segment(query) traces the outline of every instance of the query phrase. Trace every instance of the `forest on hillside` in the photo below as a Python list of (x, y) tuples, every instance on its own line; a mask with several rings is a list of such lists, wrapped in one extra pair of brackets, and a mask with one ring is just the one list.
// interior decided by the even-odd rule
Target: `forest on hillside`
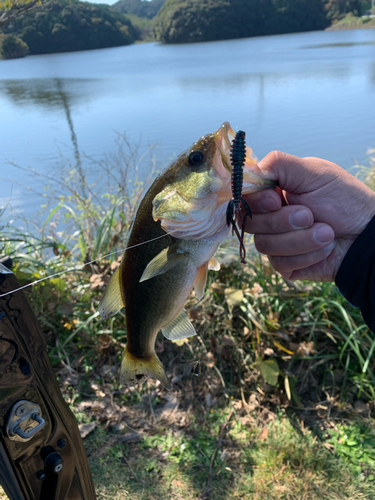
[(21, 57), (27, 54), (38, 54), (73, 51), (112, 47), (130, 44), (136, 41), (160, 41), (164, 43), (186, 43), (325, 29), (348, 14), (358, 16), (370, 8), (371, 0), (150, 0), (120, 0), (111, 7), (104, 4), (93, 4), (76, 0), (53, 0), (45, 5), (41, 4), (4, 26), (3, 31), (4, 38), (2, 54), (4, 58)]
[(333, 20), (348, 12), (359, 16), (363, 7), (362, 0), (233, 0), (167, 0), (159, 12), (156, 21), (156, 37), (165, 43), (184, 43), (236, 38), (317, 30), (321, 30), (327, 28)]
[(145, 18), (150, 19), (154, 18), (158, 13), (163, 4), (164, 4), (165, 0), (120, 0), (114, 4), (113, 4), (112, 8), (126, 14), (132, 14), (141, 18)]
[(40, 8), (36, 8), (18, 18), (4, 27), (3, 32), (7, 35), (13, 35), (26, 44), (30, 54), (39, 54), (75, 51), (127, 45), (140, 38), (139, 32), (125, 14), (114, 10), (106, 5), (96, 5), (76, 0), (58, 0)]

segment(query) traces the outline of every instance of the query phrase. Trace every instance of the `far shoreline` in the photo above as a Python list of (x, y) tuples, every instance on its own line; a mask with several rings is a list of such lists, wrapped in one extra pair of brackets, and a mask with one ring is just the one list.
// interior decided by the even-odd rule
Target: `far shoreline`
[(358, 29), (375, 29), (375, 16), (371, 17), (370, 16), (362, 17), (356, 17), (352, 15), (348, 14), (346, 17), (326, 28), (325, 31), (351, 30)]
[[(364, 29), (375, 29), (375, 15), (371, 17), (370, 16), (362, 17), (356, 17), (350, 14), (349, 13), (346, 17), (326, 28), (321, 31), (338, 31)], [(126, 45), (142, 44), (147, 43), (153, 43), (158, 42), (155, 40), (137, 40), (132, 43)], [(1, 53), (2, 43), (6, 35), (0, 30), (0, 61), (3, 60)], [(66, 52), (57, 52), (51, 53), (51, 55), (61, 53), (71, 53), (77, 51), (68, 51)], [(281, 33), (275, 33), (271, 35), (260, 35), (263, 36), (268, 36), (277, 35)], [(44, 54), (27, 54), (30, 55), (46, 55)], [(304, 31), (300, 32), (294, 32), (297, 33), (307, 33)], [(212, 41), (224, 41), (222, 40), (209, 40)], [(100, 50), (102, 48), (98, 48), (93, 50)], [(85, 49), (87, 50), (91, 50), (93, 49)], [(122, 47), (123, 45), (117, 46)], [(102, 47), (107, 48), (109, 47)]]

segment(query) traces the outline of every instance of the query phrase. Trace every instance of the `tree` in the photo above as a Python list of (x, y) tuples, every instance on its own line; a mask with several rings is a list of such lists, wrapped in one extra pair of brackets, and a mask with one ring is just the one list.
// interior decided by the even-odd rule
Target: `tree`
[(156, 19), (156, 30), (158, 38), (165, 43), (183, 43), (246, 37), (283, 33), (324, 29), (329, 25), (324, 7), (326, 0), (166, 0)]
[(2, 46), (2, 57), (5, 59), (9, 59), (25, 57), (28, 53), (29, 49), (26, 43), (13, 35), (7, 35), (4, 40)]
[(343, 18), (347, 13), (352, 12), (356, 16), (361, 15), (363, 10), (363, 2), (360, 0), (328, 0), (326, 4), (326, 9), (329, 20), (337, 20)]
[(42, 0), (0, 0), (0, 28), (6, 24), (13, 21), (20, 16), (25, 13), (42, 4)]
[(155, 17), (159, 11), (165, 1), (166, 0), (120, 0), (113, 5), (112, 4), (112, 8), (126, 14), (132, 14), (137, 16), (141, 18), (146, 18), (151, 19)]
[(139, 38), (139, 33), (125, 14), (111, 9), (108, 5), (97, 5), (77, 0), (59, 0), (48, 3), (45, 8), (35, 9), (16, 19), (4, 29), (5, 33), (10, 33), (20, 38), (28, 45), (30, 54), (40, 54), (94, 49), (127, 45)]

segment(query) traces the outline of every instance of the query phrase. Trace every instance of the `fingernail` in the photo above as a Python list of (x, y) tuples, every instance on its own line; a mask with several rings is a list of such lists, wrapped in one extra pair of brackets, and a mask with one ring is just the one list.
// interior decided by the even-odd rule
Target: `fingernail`
[(315, 240), (319, 243), (326, 243), (330, 241), (334, 238), (334, 234), (332, 228), (328, 226), (320, 226), (315, 230), (314, 235)]
[(292, 226), (293, 226), (298, 229), (309, 227), (311, 224), (311, 218), (309, 213), (305, 210), (300, 210), (298, 211), (293, 213), (289, 216), (289, 220)]
[(276, 211), (278, 207), (276, 202), (272, 197), (268, 197), (263, 199), (259, 202), (259, 204), (260, 208), (265, 212)]

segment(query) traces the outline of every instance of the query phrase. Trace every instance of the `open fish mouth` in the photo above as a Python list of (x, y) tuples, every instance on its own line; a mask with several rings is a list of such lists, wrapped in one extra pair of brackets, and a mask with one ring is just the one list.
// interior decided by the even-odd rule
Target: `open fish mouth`
[[(225, 232), (228, 228), (226, 220), (226, 210), (229, 201), (232, 197), (231, 178), (232, 169), (231, 156), (232, 143), (236, 135), (229, 122), (224, 122), (218, 130), (213, 133), (203, 137), (192, 146), (188, 155), (199, 151), (207, 153), (206, 161), (201, 170), (189, 167), (186, 159), (181, 158), (181, 170), (183, 174), (166, 186), (153, 200), (153, 220), (160, 220), (162, 228), (177, 238), (196, 240), (206, 238), (225, 238)], [(243, 194), (247, 194), (263, 189), (275, 187), (271, 182), (261, 178), (253, 172), (257, 160), (253, 153), (251, 148), (246, 146), (246, 158), (243, 170)]]
[(215, 132), (215, 140), (220, 153), (223, 165), (230, 174), (232, 169), (230, 154), (232, 142), (235, 137), (235, 133), (232, 128), (229, 122), (224, 122), (220, 128)]
[[(231, 159), (230, 154), (233, 141), (235, 137), (235, 133), (229, 122), (225, 121), (222, 125), (215, 133), (215, 138), (218, 149), (219, 149), (223, 165), (228, 172), (231, 173), (232, 169)], [(258, 161), (251, 148), (246, 145), (246, 156), (244, 168), (244, 175), (246, 175), (246, 169), (249, 170), (256, 165), (257, 161)]]

